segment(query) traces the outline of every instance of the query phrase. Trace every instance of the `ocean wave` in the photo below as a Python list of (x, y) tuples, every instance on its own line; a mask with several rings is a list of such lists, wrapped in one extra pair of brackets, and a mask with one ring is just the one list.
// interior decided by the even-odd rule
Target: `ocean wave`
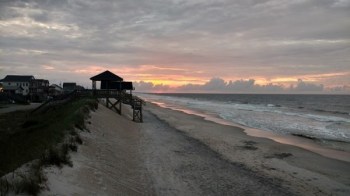
[(267, 131), (271, 131), (282, 134), (294, 134), (305, 135), (316, 138), (321, 139), (342, 141), (346, 142), (350, 142), (350, 119), (345, 118), (334, 115), (315, 112), (308, 110), (300, 110), (286, 107), (275, 104), (245, 104), (239, 103), (204, 100), (188, 98), (165, 96), (156, 96), (152, 95), (147, 97), (151, 100), (163, 103), (171, 108), (193, 110), (198, 113), (199, 112), (216, 116), (228, 121), (255, 128)]

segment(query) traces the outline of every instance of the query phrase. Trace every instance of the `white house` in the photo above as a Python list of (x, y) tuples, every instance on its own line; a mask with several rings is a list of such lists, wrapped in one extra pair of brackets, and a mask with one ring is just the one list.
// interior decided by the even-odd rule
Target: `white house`
[(63, 88), (59, 86), (56, 84), (52, 84), (51, 86), (50, 84), (49, 91), (49, 95), (52, 96), (57, 96), (63, 94)]
[(4, 79), (0, 80), (0, 83), (1, 81), (3, 87), (2, 87), (4, 92), (7, 92), (15, 94), (19, 94), (25, 96), (29, 94), (30, 92), (31, 82), (36, 79), (32, 76), (13, 75), (7, 75)]

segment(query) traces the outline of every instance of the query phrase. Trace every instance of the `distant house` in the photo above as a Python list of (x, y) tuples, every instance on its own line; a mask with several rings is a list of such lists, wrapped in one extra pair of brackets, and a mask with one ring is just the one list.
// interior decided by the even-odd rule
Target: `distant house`
[(56, 84), (52, 84), (51, 86), (50, 84), (49, 91), (49, 96), (53, 96), (51, 97), (57, 96), (63, 94), (63, 88), (60, 86)]
[(69, 93), (77, 89), (77, 87), (76, 83), (63, 83), (63, 89), (64, 93)]
[(32, 80), (30, 88), (31, 89), (31, 93), (35, 94), (40, 93), (47, 93), (49, 88), (49, 81), (44, 79), (35, 79), (33, 80)]
[(20, 75), (7, 75), (4, 79), (0, 80), (3, 86), (3, 91), (8, 93), (11, 94), (16, 94), (25, 96), (29, 95), (30, 91), (30, 87), (33, 80), (35, 80), (36, 79), (32, 76)]
[(76, 88), (76, 90), (85, 90), (85, 88), (83, 86), (79, 85), (77, 85)]
[(45, 101), (47, 98), (49, 94), (49, 81), (44, 79), (33, 79), (30, 86), (30, 92), (31, 100), (34, 101), (38, 102)]

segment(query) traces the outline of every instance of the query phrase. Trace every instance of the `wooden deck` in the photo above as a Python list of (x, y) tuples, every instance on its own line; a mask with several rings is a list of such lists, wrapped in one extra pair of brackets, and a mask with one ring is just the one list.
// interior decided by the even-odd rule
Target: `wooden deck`
[[(143, 122), (142, 106), (146, 103), (143, 100), (138, 97), (123, 91), (115, 90), (102, 90), (98, 89), (100, 90), (84, 90), (78, 91), (77, 90), (76, 95), (82, 97), (86, 97), (105, 98), (106, 100), (106, 106), (110, 109), (114, 110), (119, 114), (123, 113), (122, 112), (122, 103), (125, 104), (130, 105), (133, 110), (133, 121), (138, 122)], [(113, 102), (113, 100), (114, 99), (117, 101)]]

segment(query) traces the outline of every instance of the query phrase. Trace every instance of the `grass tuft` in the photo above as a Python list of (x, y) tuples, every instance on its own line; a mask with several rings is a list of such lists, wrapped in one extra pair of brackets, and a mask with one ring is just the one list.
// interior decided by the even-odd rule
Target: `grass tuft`
[(83, 145), (83, 142), (80, 136), (78, 135), (76, 136), (75, 137), (75, 142), (81, 145), (82, 143)]
[(70, 158), (68, 154), (69, 150), (69, 145), (65, 144), (64, 144), (59, 148), (50, 148), (41, 158), (41, 162), (44, 166), (53, 165), (60, 167), (65, 164), (68, 165), (72, 165)]

